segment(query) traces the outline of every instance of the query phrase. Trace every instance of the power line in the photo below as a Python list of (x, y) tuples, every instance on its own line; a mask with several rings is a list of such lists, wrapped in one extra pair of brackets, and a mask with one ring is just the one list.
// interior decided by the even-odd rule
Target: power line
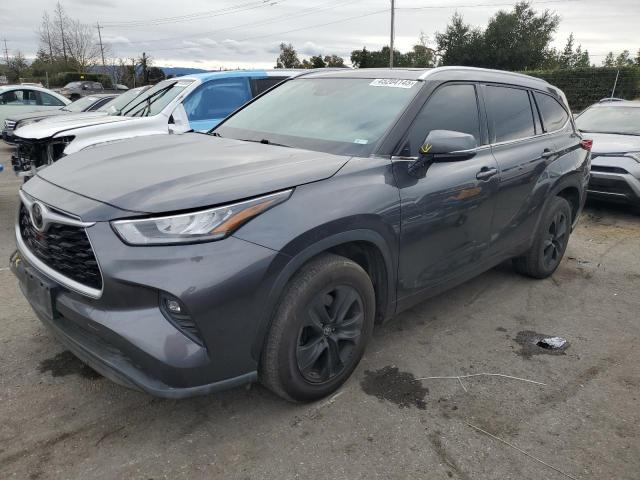
[(343, 6), (364, 1), (362, 0), (350, 0), (346, 1), (334, 1), (326, 2), (317, 6), (302, 10), (301, 12), (290, 14), (282, 14), (263, 20), (249, 22), (228, 27), (217, 29), (214, 31), (210, 30), (198, 32), (190, 34), (173, 37), (167, 37), (159, 39), (130, 41), (124, 42), (110, 42), (114, 44), (144, 44), (168, 41), (181, 40), (186, 38), (190, 38), (209, 35), (213, 33), (217, 33), (235, 30), (240, 28), (260, 26), (276, 23), (282, 20), (288, 20), (332, 9), (337, 5)]
[(215, 17), (251, 10), (267, 6), (273, 6), (287, 0), (260, 0), (220, 9), (194, 13), (190, 14), (172, 17), (168, 17), (146, 20), (136, 20), (125, 22), (103, 22), (103, 26), (117, 27), (122, 28), (135, 28), (145, 26), (156, 26), (174, 23), (197, 20), (206, 18)]

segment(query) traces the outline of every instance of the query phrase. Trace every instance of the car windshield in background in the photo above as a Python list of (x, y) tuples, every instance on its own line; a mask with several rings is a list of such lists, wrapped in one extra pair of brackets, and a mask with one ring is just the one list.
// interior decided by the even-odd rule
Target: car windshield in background
[(223, 123), (215, 132), (226, 138), (258, 141), (338, 154), (368, 156), (382, 136), (419, 90), (421, 82), (391, 79), (332, 78), (305, 78), (287, 82), (252, 103)]
[(119, 115), (122, 110), (136, 98), (144, 92), (139, 88), (135, 88), (137, 89), (132, 89), (121, 94), (116, 97), (99, 108), (96, 111), (107, 112), (111, 115)]
[(95, 103), (98, 99), (97, 97), (87, 96), (88, 97), (83, 97), (62, 108), (62, 110), (72, 112), (82, 112), (88, 108)]
[(609, 106), (605, 107), (600, 107), (590, 108), (577, 117), (576, 124), (579, 130), (592, 133), (605, 133), (635, 135), (640, 135), (640, 107), (616, 106)]
[(137, 116), (142, 117), (149, 116), (153, 116), (159, 113), (176, 97), (186, 88), (193, 83), (194, 80), (170, 80), (161, 82), (138, 97), (123, 109), (121, 114), (125, 116)]
[(82, 82), (71, 82), (67, 84), (62, 88), (68, 89), (71, 88), (79, 88), (82, 86)]

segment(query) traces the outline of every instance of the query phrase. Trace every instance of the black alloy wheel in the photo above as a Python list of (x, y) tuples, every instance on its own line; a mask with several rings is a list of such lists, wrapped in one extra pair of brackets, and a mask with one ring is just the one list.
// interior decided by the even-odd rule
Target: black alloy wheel
[(543, 257), (545, 267), (550, 268), (558, 264), (564, 252), (566, 246), (569, 227), (568, 226), (569, 222), (564, 212), (559, 210), (554, 215), (549, 226), (547, 237), (543, 243)]
[(350, 285), (337, 285), (328, 290), (317, 294), (307, 306), (304, 322), (299, 332), (296, 352), (297, 366), (304, 379), (312, 383), (323, 383), (340, 374), (349, 361), (354, 350), (361, 338), (364, 320), (363, 301), (357, 290)]

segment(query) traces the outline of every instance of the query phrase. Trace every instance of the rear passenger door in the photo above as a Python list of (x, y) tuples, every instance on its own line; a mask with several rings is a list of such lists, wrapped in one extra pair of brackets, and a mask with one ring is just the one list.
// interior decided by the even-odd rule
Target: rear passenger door
[(491, 254), (502, 255), (520, 253), (522, 245), (527, 244), (534, 229), (537, 216), (535, 212), (540, 208), (543, 200), (542, 192), (537, 189), (537, 185), (547, 166), (551, 162), (555, 146), (549, 137), (544, 135), (534, 102), (532, 94), (525, 88), (500, 85), (484, 85), (483, 90), (487, 112), (492, 151), (500, 171), (500, 180), (492, 229)]
[[(402, 225), (400, 239), (398, 296), (403, 303), (402, 309), (441, 288), (469, 277), (482, 270), (488, 243), (495, 202), (494, 194), (499, 181), (497, 166), (488, 144), (484, 111), (478, 102), (476, 85), (469, 83), (454, 83), (440, 86), (431, 95), (415, 119), (399, 151), (399, 155), (392, 158), (395, 176), (400, 190)], [(433, 163), (422, 178), (411, 177), (407, 172), (408, 164), (418, 158), (419, 150), (431, 130), (450, 130), (470, 134), (476, 138), (478, 146), (472, 159), (459, 161)]]

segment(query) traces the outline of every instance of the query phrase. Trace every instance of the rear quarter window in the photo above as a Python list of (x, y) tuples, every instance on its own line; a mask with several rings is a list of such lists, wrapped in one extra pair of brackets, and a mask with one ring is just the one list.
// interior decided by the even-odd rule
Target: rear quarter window
[(559, 129), (564, 126), (569, 118), (568, 114), (559, 102), (550, 96), (542, 93), (534, 92), (534, 97), (543, 121), (545, 132), (551, 132)]
[(251, 79), (251, 84), (252, 96), (256, 96), (262, 93), (276, 85), (286, 79), (288, 77), (267, 77), (263, 78), (255, 78)]

